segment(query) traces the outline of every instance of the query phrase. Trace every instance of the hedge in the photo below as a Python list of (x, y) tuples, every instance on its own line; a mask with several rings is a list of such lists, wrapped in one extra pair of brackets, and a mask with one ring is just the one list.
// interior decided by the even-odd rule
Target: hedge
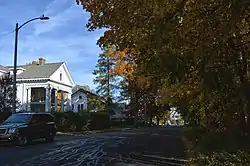
[[(58, 112), (54, 113), (55, 121), (57, 125), (58, 131), (67, 132), (72, 132), (89, 130), (104, 130), (102, 129), (110, 128), (111, 124), (110, 117), (108, 113), (104, 112), (83, 113), (81, 114), (75, 113), (71, 111), (67, 111), (69, 112)], [(9, 117), (12, 113), (8, 111), (3, 111), (5, 112), (0, 112), (0, 123), (1, 123)]]
[(104, 112), (92, 112), (94, 113), (90, 113), (89, 126), (88, 126), (90, 130), (102, 130), (108, 128), (110, 128), (111, 124), (110, 117), (108, 113)]
[(220, 152), (206, 153), (204, 154), (200, 153), (198, 154), (189, 161), (188, 165), (191, 166), (203, 166), (201, 165), (208, 166), (241, 166), (250, 165), (250, 154), (249, 152), (241, 151), (237, 151), (236, 153)]
[[(83, 113), (79, 114), (71, 111), (67, 111), (69, 112), (58, 112), (54, 113), (55, 120), (57, 127), (58, 131), (65, 132), (75, 132), (89, 130), (101, 130), (109, 128), (112, 126), (132, 125), (133, 124), (133, 120), (127, 120), (123, 122), (115, 122), (110, 120), (110, 115), (106, 112), (101, 112)], [(6, 112), (0, 112), (0, 123), (1, 123), (11, 115), (11, 112), (4, 111)]]
[(56, 123), (58, 128), (58, 131), (67, 132), (75, 131), (94, 130), (102, 130), (110, 127), (111, 122), (110, 121), (110, 117), (108, 113), (104, 112), (85, 113), (79, 114), (71, 111), (69, 112), (58, 112), (54, 114), (55, 116)]
[(86, 116), (81, 116), (73, 112), (58, 112), (54, 114), (56, 123), (57, 125), (58, 131), (66, 132), (75, 131), (81, 131), (87, 123), (88, 117)]
[(12, 112), (10, 111), (2, 111), (4, 112), (0, 112), (0, 123), (3, 123), (11, 114), (12, 116)]

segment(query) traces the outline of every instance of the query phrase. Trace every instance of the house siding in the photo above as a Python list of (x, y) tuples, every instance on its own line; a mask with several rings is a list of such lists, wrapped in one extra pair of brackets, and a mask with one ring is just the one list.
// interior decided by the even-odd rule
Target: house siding
[[(78, 109), (78, 104), (80, 107), (81, 110), (81, 104), (84, 112), (84, 110), (87, 110), (87, 103), (88, 105), (87, 101), (87, 97), (86, 94), (85, 94), (82, 92), (79, 91), (73, 95), (72, 96), (71, 101), (72, 107), (74, 112), (79, 112)], [(79, 96), (82, 96), (82, 99), (79, 99)]]
[[(70, 86), (73, 86), (73, 82), (71, 81), (70, 77), (66, 71), (66, 67), (64, 63), (63, 65), (62, 65), (57, 69), (59, 70), (54, 71), (56, 72), (52, 74), (50, 78), (52, 80), (58, 82), (63, 83)], [(62, 80), (60, 80), (60, 73), (62, 76)]]
[[(74, 83), (69, 72), (65, 63), (59, 62), (61, 63), (50, 63), (46, 68), (42, 66), (32, 65), (23, 65), (28, 68), (25, 70), (26, 74), (24, 78), (24, 74), (22, 69), (18, 70), (17, 75), (17, 99), (21, 106), (19, 111), (40, 111), (44, 112), (57, 111), (67, 111), (71, 109), (71, 102), (72, 88)], [(31, 96), (40, 96), (36, 93), (35, 89), (39, 89), (46, 92), (42, 95), (44, 99), (43, 100), (37, 99)], [(0, 77), (7, 72), (0, 70)], [(60, 81), (60, 72), (62, 74), (62, 78)], [(63, 93), (63, 98), (59, 99)], [(23, 77), (19, 77), (21, 74)], [(11, 69), (11, 67), (8, 68)], [(36, 73), (34, 71), (35, 69)], [(53, 103), (52, 101), (53, 98)]]

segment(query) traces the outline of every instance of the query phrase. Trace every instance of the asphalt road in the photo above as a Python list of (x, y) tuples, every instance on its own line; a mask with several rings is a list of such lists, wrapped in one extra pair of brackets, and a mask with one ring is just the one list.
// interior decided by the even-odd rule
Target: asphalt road
[(139, 129), (125, 131), (121, 132), (103, 133), (91, 135), (73, 136), (58, 136), (55, 141), (50, 143), (42, 141), (38, 141), (34, 142), (29, 145), (22, 147), (15, 146), (10, 144), (0, 144), (0, 166), (10, 165), (31, 166), (77, 166), (84, 165), (88, 166), (103, 165), (164, 165), (177, 166), (184, 165), (184, 146), (181, 140), (181, 128), (165, 127), (161, 128)]

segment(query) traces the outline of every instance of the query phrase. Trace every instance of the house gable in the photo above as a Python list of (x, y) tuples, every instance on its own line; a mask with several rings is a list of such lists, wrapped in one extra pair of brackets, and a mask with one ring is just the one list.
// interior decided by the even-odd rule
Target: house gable
[(63, 63), (50, 77), (49, 79), (56, 82), (71, 86), (72, 88), (74, 84), (74, 82), (65, 63)]
[(87, 95), (81, 91), (77, 91), (76, 93), (72, 94), (72, 97), (71, 102), (72, 108), (74, 112), (78, 112), (82, 109), (83, 110), (87, 110), (88, 104), (88, 102)]
[[(73, 98), (77, 100), (79, 100), (77, 99), (82, 100), (87, 100), (87, 95), (81, 91), (79, 91), (73, 94), (72, 95), (72, 100)], [(79, 96), (82, 96), (82, 99), (79, 99)]]

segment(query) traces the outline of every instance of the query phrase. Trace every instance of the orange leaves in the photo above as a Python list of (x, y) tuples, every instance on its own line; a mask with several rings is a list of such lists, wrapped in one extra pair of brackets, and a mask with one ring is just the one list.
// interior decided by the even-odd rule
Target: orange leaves
[(126, 48), (121, 51), (117, 51), (113, 54), (112, 55), (111, 59), (115, 61), (114, 72), (113, 70), (114, 74), (115, 74), (129, 80), (132, 79), (133, 79), (133, 77), (135, 69), (136, 66), (134, 61), (132, 60), (131, 55), (130, 53), (129, 55), (129, 49)]
[(133, 75), (133, 68), (131, 64), (125, 62), (121, 62), (115, 66), (114, 69), (114, 74), (121, 76), (127, 79), (132, 79)]
[(123, 52), (119, 51), (115, 51), (110, 58), (115, 61), (119, 63), (119, 62), (127, 60), (126, 59), (126, 54)]
[(124, 75), (126, 72), (126, 63), (124, 62), (122, 62), (120, 63), (114, 67), (114, 72), (118, 75)]
[(126, 47), (125, 49), (120, 52), (126, 54), (128, 53), (128, 49)]

